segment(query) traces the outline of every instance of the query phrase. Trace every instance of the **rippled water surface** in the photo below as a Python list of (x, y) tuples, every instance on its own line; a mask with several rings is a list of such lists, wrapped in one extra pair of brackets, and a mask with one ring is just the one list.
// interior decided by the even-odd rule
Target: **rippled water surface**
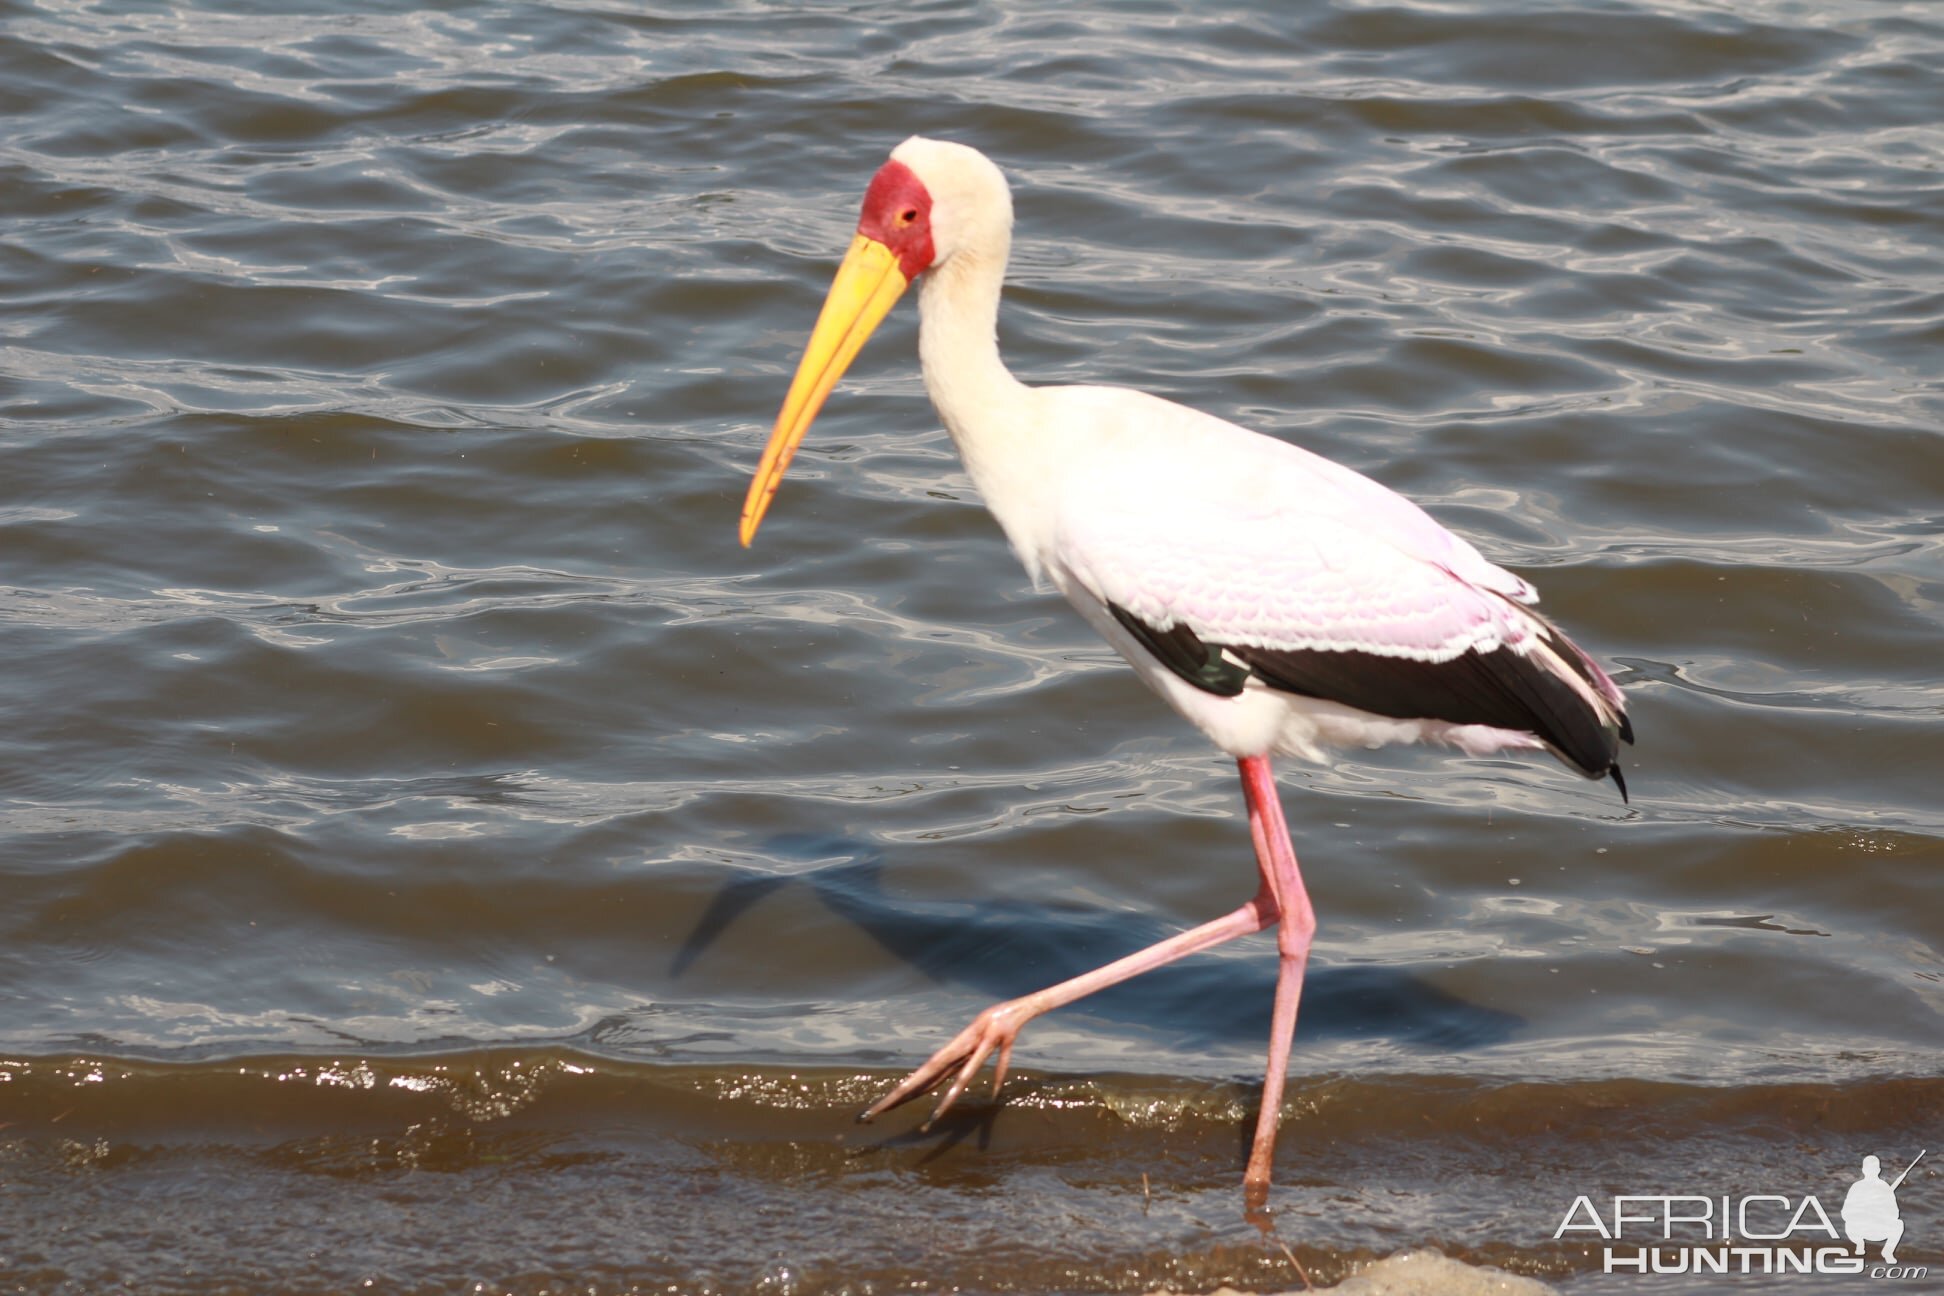
[[(1944, 13), (1929, 3), (888, 4), (131, 6), (45, 1), (0, 9), (0, 1251), (0, 1287), (24, 1291), (1130, 1291), (1298, 1285), (1283, 1246), (1319, 1280), (1415, 1245), (1541, 1277), (1569, 1292), (1718, 1291), (1719, 1280), (1604, 1275), (1598, 1238), (1554, 1235), (1576, 1195), (1814, 1193), (1833, 1209), (1866, 1152), (1896, 1164), (1933, 1149), (1902, 1189), (1906, 1260), (1944, 1273), (1944, 758), (1940, 758), (1944, 369)], [(1001, 343), (1022, 378), (1139, 385), (1330, 455), (1406, 493), (1543, 589), (1546, 607), (1617, 674), (1636, 717), (1629, 804), (1543, 760), (1382, 751), (1281, 775), (1322, 926), (1298, 1039), (1268, 1236), (1244, 1218), (1238, 1182), (1275, 979), (1271, 943), (1245, 940), (1040, 1020), (1023, 1037), (1005, 1097), (921, 1134), (918, 1111), (859, 1128), (849, 1118), (977, 1011), (1235, 907), (1255, 884), (1233, 768), (1157, 703), (1056, 598), (1033, 590), (971, 490), (918, 382), (913, 308), (894, 315), (819, 421), (754, 550), (735, 544), (739, 499), (872, 171), (912, 131), (976, 143), (1008, 171), (1020, 222)], [(1828, 1278), (1744, 1279), (1764, 1291), (1828, 1291)]]

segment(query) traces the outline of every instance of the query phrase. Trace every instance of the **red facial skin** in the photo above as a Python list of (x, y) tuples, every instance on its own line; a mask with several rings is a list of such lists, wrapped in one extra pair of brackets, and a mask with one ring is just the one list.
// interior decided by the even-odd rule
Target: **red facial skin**
[(934, 256), (930, 217), (932, 197), (910, 167), (893, 159), (879, 169), (865, 193), (858, 232), (886, 245), (895, 255), (900, 269), (908, 281), (931, 266)]

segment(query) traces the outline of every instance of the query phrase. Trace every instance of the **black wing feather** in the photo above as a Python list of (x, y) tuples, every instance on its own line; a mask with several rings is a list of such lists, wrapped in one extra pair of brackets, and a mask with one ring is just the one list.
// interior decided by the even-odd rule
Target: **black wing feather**
[(1221, 647), (1205, 644), (1185, 623), (1163, 630), (1147, 624), (1110, 601), (1107, 606), (1116, 619), (1166, 667), (1195, 687), (1219, 696), (1230, 697), (1240, 694), (1250, 674), (1249, 668), (1223, 657)]
[[(1549, 669), (1544, 658), (1501, 647), (1488, 651), (1469, 651), (1439, 662), (1357, 651), (1293, 650), (1206, 642), (1185, 625), (1157, 628), (1110, 602), (1109, 611), (1156, 659), (1191, 685), (1218, 696), (1239, 695), (1250, 673), (1282, 691), (1335, 702), (1380, 716), (1486, 726), (1535, 734), (1589, 778), (1611, 775), (1626, 798), (1616, 761), (1619, 741), (1632, 742), (1631, 727), (1623, 713), (1614, 722), (1590, 705), (1572, 683)], [(1589, 685), (1595, 683), (1591, 665), (1578, 648), (1543, 620), (1537, 624), (1542, 643)]]

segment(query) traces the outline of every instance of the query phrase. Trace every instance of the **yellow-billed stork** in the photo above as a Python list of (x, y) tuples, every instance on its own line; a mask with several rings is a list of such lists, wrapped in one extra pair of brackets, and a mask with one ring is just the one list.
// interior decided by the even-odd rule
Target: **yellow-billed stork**
[(1602, 669), (1534, 610), (1535, 590), (1385, 486), (1302, 449), (1139, 391), (1097, 386), (1026, 387), (1005, 368), (996, 345), (997, 310), (1011, 241), (1012, 205), (1005, 177), (987, 157), (964, 145), (915, 137), (898, 146), (867, 187), (856, 236), (837, 273), (745, 501), (739, 534), (750, 544), (800, 440), (862, 344), (914, 278), (922, 276), (919, 350), (926, 387), (976, 486), (1030, 575), (1049, 580), (1157, 693), (1238, 762), (1261, 881), (1256, 896), (1232, 913), (1062, 984), (989, 1008), (860, 1118), (867, 1120), (950, 1080), (933, 1116), (948, 1110), (994, 1052), (996, 1096), (1018, 1031), (1034, 1016), (1172, 960), (1278, 923), (1280, 963), (1264, 1091), (1244, 1179), (1251, 1201), (1267, 1194), (1287, 1062), (1315, 922), (1268, 765), (1273, 753), (1318, 760), (1329, 747), (1435, 740), (1475, 754), (1508, 748), (1545, 749), (1590, 778), (1611, 775), (1624, 797), (1617, 747), (1632, 736), (1622, 695)]

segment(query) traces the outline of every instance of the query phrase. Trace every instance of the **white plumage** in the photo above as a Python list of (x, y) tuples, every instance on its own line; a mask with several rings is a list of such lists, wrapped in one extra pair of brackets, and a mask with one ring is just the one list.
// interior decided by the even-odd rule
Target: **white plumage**
[(1272, 753), (1322, 760), (1328, 747), (1436, 740), (1471, 752), (1546, 747), (1587, 776), (1618, 775), (1617, 742), (1632, 739), (1621, 694), (1602, 670), (1532, 609), (1536, 592), (1387, 487), (1309, 452), (1136, 390), (1090, 386), (1027, 388), (999, 360), (995, 324), (1012, 223), (1011, 195), (997, 166), (963, 145), (913, 137), (901, 145), (869, 185), (854, 245), (839, 270), (745, 503), (741, 537), (750, 543), (800, 439), (853, 356), (911, 280), (922, 275), (920, 353), (927, 389), (983, 498), (1030, 574), (1050, 581), (1161, 697), (1239, 762), (1262, 883), (1259, 894), (1232, 914), (1061, 985), (991, 1008), (865, 1115), (871, 1116), (951, 1079), (937, 1114), (954, 1103), (989, 1054), (998, 1053), (996, 1093), (1016, 1031), (1032, 1016), (1159, 964), (1279, 921), (1280, 974), (1267, 1080), (1245, 1182), (1255, 1198), (1266, 1192), (1286, 1061), (1314, 922), (1266, 763)]

